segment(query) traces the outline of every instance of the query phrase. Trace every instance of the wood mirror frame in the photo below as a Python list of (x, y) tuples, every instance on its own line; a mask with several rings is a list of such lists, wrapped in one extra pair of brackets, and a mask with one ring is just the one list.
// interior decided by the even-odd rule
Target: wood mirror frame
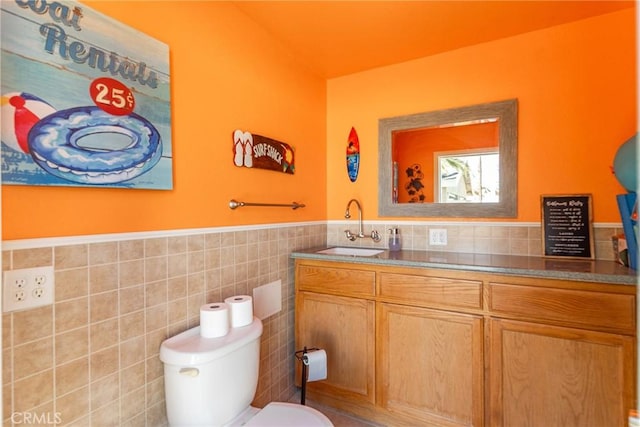
[[(454, 217), (487, 218), (516, 217), (517, 211), (517, 99), (503, 101), (387, 118), (379, 119), (379, 171), (378, 212), (379, 216), (416, 217)], [(392, 193), (392, 171), (393, 167), (392, 150), (392, 136), (394, 131), (416, 129), (488, 119), (497, 118), (499, 125), (499, 167), (500, 201), (495, 203), (394, 203)]]

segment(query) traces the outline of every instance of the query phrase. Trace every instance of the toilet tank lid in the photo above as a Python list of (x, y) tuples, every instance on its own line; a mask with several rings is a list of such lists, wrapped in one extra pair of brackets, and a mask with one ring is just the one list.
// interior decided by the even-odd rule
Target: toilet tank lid
[(207, 363), (213, 360), (218, 359), (239, 348), (261, 337), (263, 329), (262, 321), (255, 316), (253, 322), (246, 326), (242, 327), (230, 328), (229, 333), (224, 336), (216, 338), (205, 338), (200, 336), (200, 327), (195, 327), (165, 340), (161, 345), (160, 352), (160, 360), (166, 364), (182, 366), (195, 366)]

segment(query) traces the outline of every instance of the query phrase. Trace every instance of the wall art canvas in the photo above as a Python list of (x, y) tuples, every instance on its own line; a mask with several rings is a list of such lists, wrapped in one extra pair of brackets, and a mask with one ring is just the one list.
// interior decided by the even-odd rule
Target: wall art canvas
[(148, 189), (168, 190), (173, 187), (170, 99), (169, 46), (75, 1), (21, 0), (0, 1), (1, 37), (1, 80), (0, 95), (2, 184), (16, 185), (69, 186)]

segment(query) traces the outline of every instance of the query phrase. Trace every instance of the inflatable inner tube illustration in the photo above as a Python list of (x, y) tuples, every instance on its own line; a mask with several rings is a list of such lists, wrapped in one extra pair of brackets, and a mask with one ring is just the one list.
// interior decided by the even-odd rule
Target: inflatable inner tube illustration
[(28, 136), (29, 149), (34, 160), (38, 165), (51, 174), (70, 181), (87, 184), (111, 184), (130, 180), (148, 171), (158, 163), (162, 154), (162, 145), (159, 133), (149, 121), (134, 113), (124, 116), (113, 116), (96, 107), (87, 106), (61, 110), (44, 118), (34, 125)]

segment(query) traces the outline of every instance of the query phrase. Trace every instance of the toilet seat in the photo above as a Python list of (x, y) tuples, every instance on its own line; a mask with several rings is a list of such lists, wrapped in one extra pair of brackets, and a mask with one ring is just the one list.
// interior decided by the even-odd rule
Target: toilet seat
[(333, 425), (329, 419), (322, 413), (312, 408), (298, 404), (279, 402), (272, 402), (267, 405), (246, 423), (244, 426), (251, 427), (298, 427), (302, 426), (307, 427), (313, 427), (317, 426), (332, 427)]

